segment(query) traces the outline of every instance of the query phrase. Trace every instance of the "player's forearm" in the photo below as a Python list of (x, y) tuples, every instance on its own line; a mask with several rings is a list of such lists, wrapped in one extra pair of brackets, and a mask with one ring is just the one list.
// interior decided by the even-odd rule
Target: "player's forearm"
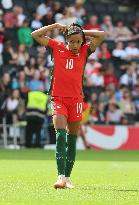
[(56, 23), (54, 24), (50, 24), (52, 25), (45, 26), (32, 32), (32, 34), (31, 32), (32, 36), (42, 36), (47, 35), (45, 34), (49, 31), (55, 30), (54, 29), (58, 28), (58, 24)]
[(86, 37), (87, 36), (97, 38), (101, 38), (99, 37), (104, 38), (105, 36), (105, 32), (104, 31), (92, 30), (83, 30), (83, 31)]

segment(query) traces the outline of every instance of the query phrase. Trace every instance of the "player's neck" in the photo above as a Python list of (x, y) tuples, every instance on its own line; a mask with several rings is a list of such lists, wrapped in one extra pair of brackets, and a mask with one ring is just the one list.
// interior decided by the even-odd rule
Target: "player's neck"
[(70, 50), (68, 45), (66, 45), (66, 47), (69, 51), (78, 56), (80, 55), (79, 51), (78, 53), (74, 53)]

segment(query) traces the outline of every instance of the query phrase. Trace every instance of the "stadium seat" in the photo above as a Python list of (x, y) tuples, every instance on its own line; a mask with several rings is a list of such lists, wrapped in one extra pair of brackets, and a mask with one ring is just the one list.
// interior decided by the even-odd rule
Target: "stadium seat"
[(10, 29), (12, 28), (8, 28), (6, 29), (5, 30), (5, 36), (6, 40), (10, 40), (13, 46), (15, 47), (18, 43), (17, 38), (18, 40), (17, 35), (17, 29), (16, 28)]
[(107, 11), (109, 14), (118, 13), (118, 5), (116, 4), (108, 4), (107, 7)]
[(128, 118), (128, 123), (131, 125), (135, 123), (135, 115), (133, 114), (128, 114), (130, 113), (124, 115)]
[(40, 4), (39, 1), (35, 1), (37, 0), (33, 1), (27, 1), (27, 9), (31, 12), (35, 12), (38, 5)]
[(100, 13), (104, 13), (107, 14), (107, 9), (106, 4), (102, 4), (101, 2), (101, 4), (97, 4), (95, 3), (93, 7), (95, 12), (96, 12), (100, 14)]
[(108, 46), (109, 50), (112, 51), (114, 49), (115, 45), (114, 41), (110, 40), (105, 42), (109, 45)]
[(87, 14), (92, 15), (94, 15), (94, 9), (95, 11), (93, 3), (89, 3), (91, 4), (87, 4), (86, 3), (85, 8), (87, 12)]

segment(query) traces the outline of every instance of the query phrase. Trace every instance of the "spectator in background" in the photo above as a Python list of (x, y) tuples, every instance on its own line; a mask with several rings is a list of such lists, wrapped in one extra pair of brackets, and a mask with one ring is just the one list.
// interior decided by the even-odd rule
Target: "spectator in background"
[(6, 101), (6, 120), (7, 124), (11, 124), (17, 121), (17, 107), (18, 109), (20, 95), (19, 90), (15, 89), (17, 90), (13, 90), (9, 96)]
[(94, 29), (95, 30), (100, 30), (100, 25), (98, 23), (98, 17), (95, 15), (93, 15), (89, 17), (89, 23), (85, 25), (85, 29), (88, 30)]
[(46, 113), (46, 109), (48, 100), (48, 96), (44, 93), (39, 91), (33, 91), (28, 93), (26, 105), (26, 118), (27, 122), (26, 131), (26, 135), (25, 137), (26, 141), (25, 143), (27, 148), (29, 148), (33, 147), (33, 136), (35, 133), (35, 140), (34, 147), (41, 147), (41, 130), (45, 117)]
[(8, 96), (11, 90), (11, 78), (9, 73), (4, 73), (0, 81), (0, 100), (1, 102), (5, 100)]
[(104, 32), (105, 30), (106, 35), (106, 39), (109, 40), (115, 40), (115, 29), (112, 22), (111, 16), (107, 15), (105, 17), (104, 15), (102, 26), (101, 24), (101, 28)]
[(0, 30), (1, 32), (4, 31), (4, 26), (3, 19), (3, 15), (4, 13), (2, 9), (0, 9)]
[(117, 88), (116, 92), (115, 93), (115, 98), (116, 102), (121, 102), (119, 101), (123, 100), (123, 96), (124, 92), (128, 90), (127, 86), (123, 85), (119, 85)]
[(130, 30), (129, 31), (128, 27), (125, 26), (123, 21), (122, 20), (118, 20), (116, 24), (115, 31), (115, 40), (118, 41), (124, 41), (131, 40), (132, 34)]
[(126, 59), (127, 55), (125, 49), (124, 50), (124, 45), (122, 41), (119, 41), (118, 43), (117, 41), (115, 47), (112, 52), (112, 56), (117, 57), (115, 58)]
[(119, 124), (121, 120), (122, 114), (121, 110), (119, 108), (116, 103), (111, 101), (110, 103), (109, 101), (108, 108), (108, 109), (106, 113), (106, 119), (107, 123), (112, 124)]
[(17, 20), (17, 22), (16, 26), (18, 27), (22, 26), (23, 23), (26, 17), (23, 13), (23, 8), (19, 6), (15, 6), (13, 9), (15, 15)]
[(38, 14), (39, 15), (43, 17), (43, 16), (47, 15), (47, 14), (51, 7), (50, 7), (49, 3), (50, 1), (49, 0), (45, 0), (45, 2), (44, 2), (39, 5), (38, 6), (36, 10), (36, 11)]
[(6, 39), (5, 38), (4, 30), (5, 31), (3, 20), (3, 11), (4, 10), (0, 9), (0, 67), (3, 63), (3, 60), (2, 55), (4, 43)]
[(91, 75), (88, 75), (87, 79), (89, 87), (90, 86), (99, 87), (97, 86), (101, 87), (104, 87), (104, 69), (103, 68), (99, 68), (98, 71)]
[(43, 15), (43, 18), (41, 20), (42, 25), (44, 26), (49, 25), (55, 23), (54, 14), (51, 8), (44, 17)]
[(136, 110), (135, 105), (132, 101), (132, 99), (131, 94), (129, 90), (128, 90), (124, 92), (123, 95), (123, 99), (120, 103), (119, 106), (120, 104), (121, 109), (124, 114), (135, 114)]
[(85, 69), (84, 76), (84, 80), (85, 78), (84, 84), (87, 86), (92, 86), (92, 80), (91, 80), (93, 75), (97, 73), (98, 71), (102, 66), (102, 64), (98, 62), (94, 59), (93, 59), (91, 55), (90, 55), (87, 62)]
[(50, 70), (46, 68), (47, 69), (42, 70), (41, 73), (41, 81), (43, 82), (44, 86), (44, 90), (48, 91), (49, 90), (50, 82), (50, 76), (49, 78), (50, 74)]
[(134, 100), (134, 104), (136, 109), (135, 120), (139, 122), (139, 98), (137, 98)]
[(129, 123), (128, 117), (124, 115), (121, 117), (121, 121), (120, 124), (122, 125), (126, 125), (126, 127)]
[(125, 49), (126, 54), (126, 58), (128, 61), (131, 60), (137, 60), (139, 62), (138, 58), (139, 60), (139, 48), (137, 46), (135, 41), (131, 41), (131, 43), (130, 41)]
[(122, 75), (120, 79), (120, 83), (121, 85), (125, 85), (129, 87), (130, 89), (134, 89), (133, 88), (136, 84), (136, 73), (135, 68), (132, 64), (131, 62), (125, 74)]
[(94, 103), (98, 103), (98, 97), (97, 93), (93, 92), (90, 94), (90, 101), (93, 106)]
[(86, 15), (86, 9), (85, 11), (83, 4), (84, 6), (84, 0), (76, 0), (75, 3), (75, 5), (74, 6), (70, 8), (71, 13), (72, 11), (73, 16), (78, 17), (76, 18), (81, 18), (81, 17)]
[(33, 21), (32, 19), (31, 26), (32, 30), (38, 29), (42, 27), (43, 26), (41, 21), (42, 17), (43, 16), (41, 16), (37, 13), (35, 13), (34, 16)]
[(99, 62), (94, 58), (93, 57), (91, 54), (88, 58), (88, 59), (85, 69), (86, 74), (89, 75), (96, 72), (98, 69), (102, 67), (102, 64)]
[(104, 42), (104, 43), (101, 44), (99, 53), (98, 54), (98, 59), (101, 60), (109, 60), (111, 57), (112, 56), (111, 53), (108, 48), (108, 44)]
[(1, 0), (1, 4), (3, 8), (3, 9), (8, 10), (12, 8), (13, 6), (13, 0), (8, 0), (4, 1), (6, 0)]
[(107, 69), (106, 70), (104, 77), (104, 86), (106, 86), (106, 87), (111, 84), (115, 84), (114, 85), (116, 88), (118, 84), (118, 79), (116, 77), (114, 73), (114, 69), (112, 64), (109, 64)]
[(8, 11), (4, 14), (3, 19), (4, 24), (5, 28), (15, 28), (17, 26), (18, 22), (17, 15), (14, 9), (14, 7), (12, 11)]
[(25, 99), (26, 95), (29, 90), (28, 83), (26, 79), (26, 76), (24, 71), (20, 71), (18, 77), (18, 82), (20, 91), (21, 97)]
[(105, 112), (104, 109), (105, 111), (104, 107), (104, 103), (99, 103), (98, 106), (97, 114), (98, 120), (98, 122), (96, 123), (101, 124), (105, 124), (106, 120)]
[(135, 98), (139, 98), (139, 74), (137, 74), (136, 81), (136, 83), (133, 87), (132, 92), (132, 96)]
[(69, 8), (68, 6), (65, 6), (63, 10), (63, 12), (59, 19), (58, 18), (56, 22), (60, 23), (61, 24), (67, 25), (68, 26), (72, 24), (72, 23), (76, 23), (78, 19), (74, 14), (73, 16), (73, 13)]
[(20, 44), (23, 44), (27, 47), (31, 47), (33, 43), (33, 40), (31, 34), (32, 30), (29, 26), (29, 21), (28, 20), (24, 20), (22, 27), (19, 28), (18, 33), (18, 39)]
[(24, 44), (20, 44), (18, 47), (17, 56), (17, 61), (18, 65), (23, 66), (25, 66), (27, 62), (29, 59), (29, 55)]
[(98, 101), (99, 99), (99, 103), (102, 103), (104, 105), (108, 104), (109, 99), (109, 95), (108, 91), (103, 92), (105, 91), (101, 92), (99, 96), (99, 97)]
[(132, 39), (136, 40), (134, 39), (139, 39), (139, 18), (135, 19), (134, 19), (130, 27), (130, 31), (132, 32)]
[(7, 66), (12, 65), (13, 65), (17, 64), (17, 55), (12, 46), (10, 41), (6, 42), (4, 46), (3, 57), (3, 61), (4, 65), (9, 65)]
[(29, 86), (30, 90), (35, 91), (40, 90), (38, 91), (43, 91), (44, 90), (44, 86), (41, 80), (40, 79), (40, 73), (37, 69), (34, 73), (33, 79), (29, 82)]
[(62, 13), (62, 8), (63, 10), (61, 3), (62, 2), (56, 1), (54, 2), (53, 3), (51, 8), (53, 11), (55, 16), (57, 13)]
[(12, 10), (10, 12), (10, 10), (5, 13), (3, 17), (3, 20), (5, 28), (14, 29), (14, 28), (22, 26), (23, 22), (24, 21), (26, 17), (23, 13), (23, 8), (19, 6), (14, 6)]
[[(106, 88), (106, 90), (105, 90), (105, 96), (107, 96), (105, 97), (108, 101), (113, 101), (116, 102), (116, 98), (115, 98), (115, 91), (116, 91), (115, 85), (113, 83), (108, 85)], [(106, 97), (107, 97), (107, 98)]]
[(37, 66), (40, 71), (45, 68), (46, 60), (44, 56), (40, 54), (39, 54), (36, 60), (36, 62)]
[(37, 67), (36, 64), (36, 59), (33, 57), (32, 56), (24, 67), (23, 69), (26, 75), (27, 79), (31, 79), (32, 78)]

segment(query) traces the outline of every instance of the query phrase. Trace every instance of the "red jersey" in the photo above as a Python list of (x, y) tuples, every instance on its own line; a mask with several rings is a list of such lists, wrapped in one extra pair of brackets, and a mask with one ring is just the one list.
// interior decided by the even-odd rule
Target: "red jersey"
[(115, 74), (106, 74), (104, 77), (104, 85), (107, 86), (112, 83), (116, 84), (114, 85), (117, 86), (118, 84), (118, 79), (113, 75)]
[(92, 52), (89, 47), (90, 47), (89, 44), (84, 44), (80, 49), (79, 54), (75, 54), (68, 50), (65, 45), (61, 42), (53, 39), (49, 39), (48, 48), (49, 46), (52, 50), (53, 64), (53, 69), (51, 77), (51, 83), (49, 93), (53, 96), (74, 97), (81, 97), (82, 95), (82, 84), (84, 69), (86, 64), (87, 58), (91, 53)]

